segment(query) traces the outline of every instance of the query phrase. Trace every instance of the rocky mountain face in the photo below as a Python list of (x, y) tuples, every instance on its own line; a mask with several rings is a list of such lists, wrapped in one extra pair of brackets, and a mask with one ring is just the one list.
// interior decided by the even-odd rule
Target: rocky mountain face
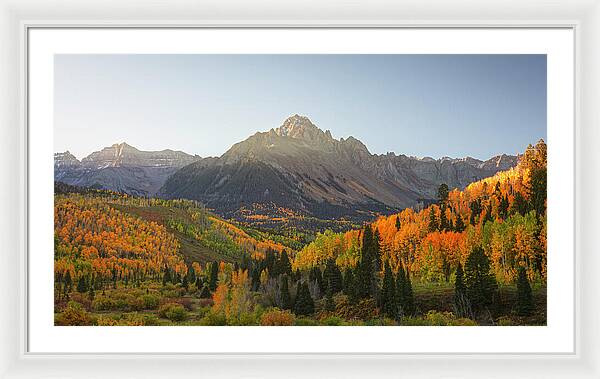
[(223, 214), (232, 215), (240, 208), (255, 203), (262, 203), (290, 209), (300, 213), (325, 218), (335, 217), (368, 218), (375, 212), (386, 212), (412, 206), (435, 198), (438, 185), (445, 182), (451, 188), (463, 188), (470, 183), (517, 165), (517, 156), (503, 155), (483, 161), (472, 158), (418, 158), (390, 153), (383, 155), (371, 154), (365, 145), (354, 137), (334, 139), (329, 131), (322, 131), (306, 117), (295, 115), (287, 119), (279, 128), (257, 133), (243, 141), (234, 145), (221, 157), (202, 159), (183, 167), (167, 179), (157, 195), (169, 198), (187, 198), (199, 200)]
[(55, 180), (71, 185), (118, 191), (136, 195), (154, 195), (162, 186), (169, 176), (182, 167), (201, 158), (178, 151), (169, 150), (155, 151), (141, 151), (125, 143), (120, 143), (105, 148), (100, 151), (94, 152), (80, 161), (69, 152), (55, 153), (54, 158), (54, 176)]

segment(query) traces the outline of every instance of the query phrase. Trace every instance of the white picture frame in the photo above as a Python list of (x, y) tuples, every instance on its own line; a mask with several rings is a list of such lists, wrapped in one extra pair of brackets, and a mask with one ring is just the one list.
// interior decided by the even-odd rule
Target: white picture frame
[[(435, 7), (420, 7), (416, 4), (360, 4), (338, 18), (335, 1), (322, 2), (312, 8), (292, 3), (272, 8), (266, 4), (253, 4), (253, 11), (242, 17), (247, 7), (243, 2), (232, 1), (226, 15), (218, 13), (218, 5), (185, 3), (174, 9), (164, 3), (141, 11), (132, 0), (102, 6), (100, 1), (90, 1), (76, 8), (65, 5), (50, 9), (40, 0), (22, 3), (6, 1), (0, 3), (0, 50), (3, 58), (1, 88), (5, 88), (0, 109), (2, 137), (2, 186), (0, 199), (6, 208), (0, 226), (4, 251), (0, 256), (1, 284), (7, 291), (0, 332), (0, 372), (7, 376), (42, 377), (46, 376), (87, 377), (91, 375), (121, 377), (167, 377), (187, 375), (214, 377), (293, 377), (316, 376), (339, 377), (425, 377), (449, 376), (458, 377), (600, 377), (597, 358), (600, 346), (597, 322), (598, 301), (593, 290), (599, 284), (594, 274), (600, 267), (594, 253), (594, 214), (598, 214), (598, 201), (593, 197), (598, 179), (592, 175), (598, 167), (597, 151), (599, 112), (595, 106), (600, 86), (598, 72), (600, 57), (595, 45), (600, 42), (600, 6), (598, 2), (556, 2), (542, 19), (534, 1), (523, 1), (508, 7), (500, 1), (491, 1), (476, 9), (466, 1), (459, 1), (450, 6), (441, 2)], [(28, 27), (45, 26), (117, 26), (134, 27), (163, 26), (338, 27), (342, 26), (447, 27), (572, 27), (576, 32), (576, 145), (576, 266), (577, 288), (576, 349), (573, 355), (498, 354), (474, 356), (450, 354), (395, 355), (363, 354), (309, 354), (276, 356), (263, 354), (209, 354), (188, 356), (175, 354), (116, 354), (106, 355), (26, 354), (24, 342), (25, 328), (24, 312), (28, 289), (23, 280), (26, 220), (25, 176), (27, 172), (25, 122), (25, 38)], [(182, 17), (197, 15), (201, 21), (182, 21)], [(160, 11), (160, 20), (156, 20), (156, 11)], [(105, 20), (85, 21), (101, 17)], [(65, 21), (66, 14), (74, 19)], [(324, 21), (323, 15), (331, 15)]]

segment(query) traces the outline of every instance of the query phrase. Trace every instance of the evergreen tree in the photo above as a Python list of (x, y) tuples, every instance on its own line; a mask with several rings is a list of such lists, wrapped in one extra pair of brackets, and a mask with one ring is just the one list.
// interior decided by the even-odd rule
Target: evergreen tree
[(460, 214), (457, 214), (457, 216), (455, 224), (454, 229), (456, 232), (460, 232), (464, 231), (466, 227), (465, 226), (464, 222)]
[(323, 278), (325, 282), (327, 289), (331, 289), (332, 294), (339, 292), (343, 289), (343, 280), (342, 275), (333, 258), (329, 258), (326, 263), (325, 269), (323, 273)]
[(280, 289), (280, 293), (281, 305), (282, 309), (291, 309), (292, 303), (291, 305), (291, 300), (288, 285), (288, 279), (286, 275), (282, 275), (282, 283)]
[(466, 290), (466, 294), (469, 301), (474, 310), (481, 310), (493, 304), (495, 293), (497, 288), (497, 284), (494, 276), (490, 271), (490, 265), (489, 260), (481, 247), (477, 246), (472, 251), (466, 261), (464, 273), (464, 282)]
[(87, 291), (87, 282), (83, 276), (80, 276), (77, 286), (77, 292), (82, 293), (88, 292)]
[(547, 171), (546, 167), (537, 167), (531, 171), (531, 178), (530, 182), (529, 195), (532, 208), (536, 211), (536, 215), (539, 217), (543, 216), (546, 212), (547, 184)]
[(429, 219), (428, 230), (430, 232), (434, 232), (439, 229), (438, 228), (437, 218), (433, 207), (430, 207)]
[(508, 198), (506, 196), (502, 196), (499, 203), (498, 208), (498, 215), (501, 220), (505, 220), (508, 216), (509, 204)]
[(292, 273), (292, 270), (290, 261), (287, 252), (284, 250), (281, 254), (280, 258), (278, 262), (278, 274), (286, 274), (288, 275)]
[(395, 294), (397, 309), (397, 315), (406, 315), (406, 304), (407, 302), (405, 297), (407, 292), (405, 288), (406, 286), (406, 278), (404, 268), (400, 264), (395, 282)]
[(395, 225), (397, 231), (399, 231), (401, 229), (401, 225), (400, 218), (399, 216), (396, 216)]
[(534, 305), (533, 300), (532, 291), (526, 272), (525, 268), (520, 267), (518, 272), (517, 289), (517, 304), (516, 311), (519, 316), (527, 316), (533, 313), (534, 309)]
[(361, 299), (370, 297), (371, 296), (376, 297), (377, 292), (376, 291), (373, 296), (372, 283), (374, 279), (374, 268), (375, 264), (374, 259), (374, 239), (372, 230), (370, 226), (366, 226), (363, 233), (361, 255), (356, 272), (356, 296)]
[(298, 288), (294, 308), (294, 313), (298, 315), (309, 315), (314, 313), (314, 302), (310, 294), (309, 288), (307, 283), (303, 282), (298, 284)]
[(446, 211), (445, 213), (446, 208), (443, 204), (440, 208), (440, 225), (439, 227), (440, 231), (447, 231), (449, 228), (448, 221), (446, 215)]
[(381, 294), (381, 305), (382, 313), (388, 317), (392, 318), (396, 318), (397, 314), (397, 304), (396, 300), (395, 291), (396, 290), (393, 275), (390, 267), (389, 262), (386, 261), (385, 265), (383, 281), (382, 289)]
[(513, 205), (511, 209), (511, 214), (518, 213), (523, 216), (529, 211), (529, 205), (527, 201), (524, 197), (520, 192), (516, 192), (514, 198)]
[(344, 294), (347, 295), (352, 303), (355, 299), (356, 293), (355, 288), (355, 284), (354, 275), (352, 269), (348, 267), (345, 272), (344, 275)]
[(210, 274), (209, 285), (209, 289), (214, 292), (216, 290), (217, 286), (218, 277), (219, 269), (219, 264), (217, 261), (213, 261), (211, 265)]
[(481, 203), (482, 202), (478, 199), (470, 203), (471, 214), (470, 219), (470, 223), (471, 225), (475, 225), (477, 221), (477, 219), (480, 215), (482, 210)]

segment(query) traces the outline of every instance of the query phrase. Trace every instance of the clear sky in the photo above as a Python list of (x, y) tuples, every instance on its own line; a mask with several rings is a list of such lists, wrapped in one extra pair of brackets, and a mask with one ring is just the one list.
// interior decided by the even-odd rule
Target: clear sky
[(364, 142), (371, 152), (380, 154), (391, 152), (422, 157), (472, 157), (486, 159), (497, 154), (522, 152), (526, 145), (546, 136), (546, 55), (56, 55), (55, 60), (55, 152), (69, 150), (79, 159), (94, 151), (122, 141), (143, 150), (160, 150), (168, 148), (202, 156), (220, 156), (232, 145), (255, 133), (280, 126), (284, 119), (293, 114), (307, 115), (320, 129), (330, 130), (335, 138), (353, 136)]

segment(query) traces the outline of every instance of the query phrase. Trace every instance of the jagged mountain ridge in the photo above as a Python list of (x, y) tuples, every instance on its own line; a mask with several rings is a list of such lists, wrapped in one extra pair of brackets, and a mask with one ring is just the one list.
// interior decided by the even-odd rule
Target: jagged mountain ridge
[(502, 155), (483, 161), (472, 158), (418, 158), (390, 153), (383, 155), (371, 154), (366, 146), (354, 137), (334, 139), (329, 131), (322, 131), (305, 116), (294, 115), (284, 121), (280, 127), (264, 132), (258, 132), (247, 139), (234, 145), (221, 157), (203, 159), (185, 166), (168, 178), (158, 195), (170, 198), (184, 197), (202, 201), (222, 214), (233, 215), (238, 208), (254, 203), (268, 203), (318, 217), (358, 217), (378, 212), (385, 212), (412, 206), (421, 201), (434, 198), (439, 184), (446, 183), (452, 188), (463, 188), (470, 183), (517, 165), (517, 156)]
[(137, 195), (155, 195), (167, 179), (171, 175), (180, 168), (201, 158), (183, 152), (170, 150), (154, 151), (141, 151), (125, 143), (119, 143), (92, 153), (80, 161), (68, 151), (54, 154), (54, 175), (55, 181), (60, 181), (70, 185), (112, 190)]

